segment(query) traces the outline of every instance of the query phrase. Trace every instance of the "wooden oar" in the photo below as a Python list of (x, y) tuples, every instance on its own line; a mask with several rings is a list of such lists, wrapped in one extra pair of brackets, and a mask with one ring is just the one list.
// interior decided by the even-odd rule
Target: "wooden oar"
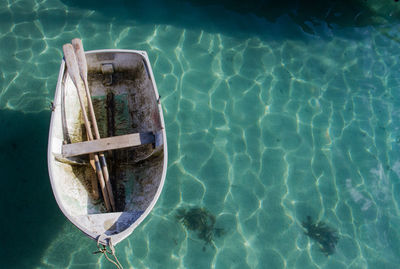
[[(80, 75), (84, 83), (88, 105), (89, 110), (92, 124), (94, 130), (95, 138), (100, 140), (100, 136), (95, 115), (90, 93), (88, 85), (87, 74), (87, 64), (82, 42), (80, 39), (76, 38), (72, 40), (72, 46), (73, 46), (78, 63)], [(110, 200), (113, 211), (116, 211), (115, 202), (114, 198), (111, 184), (109, 178), (109, 174), (105, 157), (104, 153), (100, 152), (99, 155), (104, 177)]]
[[(91, 177), (92, 189), (93, 198), (96, 200), (100, 198), (99, 197), (98, 183), (94, 177)], [(89, 162), (92, 167), (94, 171), (96, 171), (95, 158), (93, 153), (89, 154)], [(87, 134), (87, 138), (89, 141), (89, 138)]]
[[(85, 105), (81, 97), (80, 92), (82, 85), (82, 81), (79, 75), (79, 71), (74, 50), (71, 44), (65, 44), (63, 47), (64, 57), (66, 62), (68, 73), (72, 80), (76, 88), (84, 120), (85, 127), (87, 131), (87, 133), (89, 140), (93, 140), (93, 137), (89, 121), (86, 112)], [(98, 177), (102, 192), (105, 204), (107, 211), (111, 211), (111, 207), (109, 199), (108, 194), (99, 160), (98, 154), (94, 154), (95, 164), (96, 168), (96, 172)]]

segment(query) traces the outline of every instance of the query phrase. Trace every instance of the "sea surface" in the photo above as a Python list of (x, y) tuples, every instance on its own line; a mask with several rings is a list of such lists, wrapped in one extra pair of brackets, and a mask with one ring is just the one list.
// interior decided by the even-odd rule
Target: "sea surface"
[[(62, 56), (62, 45), (77, 37), (82, 39), (86, 50), (110, 48), (147, 50), (161, 97), (167, 131), (169, 164), (163, 192), (153, 211), (129, 238), (116, 246), (116, 253), (124, 268), (290, 268), (368, 268), (373, 269), (400, 268), (400, 3), (391, 0), (299, 1), (153, 0), (148, 1), (14, 0), (0, 0), (0, 207), (1, 225), (0, 268), (115, 268), (102, 257), (91, 253), (97, 249), (95, 242), (87, 238), (62, 215), (53, 197), (47, 170), (47, 143), (52, 101)], [(190, 227), (190, 219), (178, 219), (179, 212), (203, 212), (207, 217), (208, 238)], [(314, 234), (306, 229), (308, 219), (312, 219)], [(318, 229), (325, 229), (318, 243)]]

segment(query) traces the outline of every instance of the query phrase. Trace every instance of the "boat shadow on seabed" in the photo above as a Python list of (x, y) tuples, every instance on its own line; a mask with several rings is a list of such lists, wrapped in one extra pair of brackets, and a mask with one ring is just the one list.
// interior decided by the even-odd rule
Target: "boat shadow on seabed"
[(0, 200), (0, 210), (2, 217), (3, 232), (2, 237), (3, 246), (0, 252), (1, 268), (33, 268), (40, 262), (38, 258), (42, 255), (51, 241), (55, 238), (65, 222), (65, 218), (59, 212), (51, 191), (47, 170), (46, 149), (50, 115), (49, 111), (29, 114), (10, 110), (0, 110), (0, 129), (2, 130), (0, 140), (0, 159), (2, 170), (2, 175), (0, 181), (0, 188), (2, 192)]

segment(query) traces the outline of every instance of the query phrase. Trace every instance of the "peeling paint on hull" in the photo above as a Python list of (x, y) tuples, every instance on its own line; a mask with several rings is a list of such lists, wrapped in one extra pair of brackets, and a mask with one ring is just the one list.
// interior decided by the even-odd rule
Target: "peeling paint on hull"
[(105, 152), (110, 173), (110, 178), (118, 212), (107, 213), (102, 199), (93, 199), (91, 181), (96, 175), (89, 162), (87, 155), (69, 159), (62, 158), (62, 144), (86, 141), (86, 134), (76, 89), (67, 73), (64, 61), (62, 62), (54, 101), (55, 107), (52, 116), (50, 128), (48, 150), (48, 164), (50, 179), (54, 195), (61, 210), (71, 222), (91, 238), (96, 239), (101, 235), (111, 237), (114, 245), (128, 236), (149, 213), (154, 206), (162, 190), (165, 178), (167, 165), (167, 150), (165, 128), (162, 111), (154, 78), (146, 52), (125, 50), (101, 50), (87, 52), (86, 56), (88, 64), (88, 80), (100, 133), (102, 138), (127, 134), (147, 132), (162, 133), (162, 144), (159, 148), (149, 144)]

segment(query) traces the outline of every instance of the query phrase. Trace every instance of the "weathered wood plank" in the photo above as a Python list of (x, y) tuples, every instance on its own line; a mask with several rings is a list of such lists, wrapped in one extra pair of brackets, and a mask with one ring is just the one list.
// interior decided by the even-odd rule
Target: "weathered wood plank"
[(63, 145), (63, 157), (69, 157), (99, 152), (103, 152), (104, 151), (130, 147), (137, 146), (144, 144), (155, 143), (155, 136), (151, 131), (146, 133), (139, 133), (117, 136), (88, 141), (68, 144)]

